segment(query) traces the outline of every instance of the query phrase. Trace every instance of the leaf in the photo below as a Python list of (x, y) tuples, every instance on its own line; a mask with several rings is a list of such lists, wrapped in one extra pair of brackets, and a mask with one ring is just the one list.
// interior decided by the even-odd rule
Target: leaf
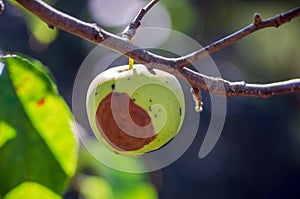
[[(124, 199), (130, 198), (139, 199), (157, 199), (158, 197), (157, 192), (151, 182), (147, 173), (142, 173), (138, 174), (132, 173), (128, 173), (116, 170), (102, 164), (85, 148), (81, 148), (79, 158), (79, 170), (86, 171), (90, 174), (98, 176), (92, 176), (82, 179), (88, 179), (88, 181), (81, 180), (79, 185), (84, 196), (88, 198), (88, 189), (92, 189), (92, 186), (99, 186), (93, 189), (97, 190), (104, 189), (106, 194), (111, 192), (108, 190), (112, 189), (113, 193), (113, 198)], [(134, 158), (126, 158), (126, 157), (117, 163), (120, 164), (137, 168), (145, 167), (142, 161)], [(88, 148), (92, 148), (96, 151), (101, 151), (101, 155), (108, 156), (105, 153), (105, 146), (99, 145), (97, 140), (90, 140)], [(90, 198), (94, 197), (95, 199), (97, 194), (89, 194)], [(106, 183), (102, 182), (100, 184), (99, 179), (103, 179), (106, 180)], [(112, 156), (111, 161), (114, 161)], [(110, 188), (106, 185), (109, 184)], [(95, 184), (93, 185), (87, 185), (89, 184)]]
[(108, 182), (101, 178), (96, 176), (85, 176), (80, 178), (80, 191), (84, 198), (89, 199), (113, 199), (113, 191), (111, 187), (108, 183)]
[(154, 199), (158, 198), (156, 191), (153, 185), (149, 183), (141, 183), (134, 186), (132, 186), (130, 190), (124, 191), (118, 191), (116, 194), (116, 198), (121, 199), (133, 199), (131, 198), (138, 199)]
[(34, 15), (30, 13), (27, 12), (25, 16), (26, 16), (25, 20), (26, 19), (28, 27), (33, 35), (37, 41), (41, 44), (47, 45), (51, 43), (56, 39), (58, 31), (58, 29), (53, 29), (48, 27), (47, 24)]
[(44, 199), (61, 199), (62, 197), (56, 194), (47, 188), (37, 183), (27, 182), (26, 182), (19, 185), (10, 192), (3, 198), (6, 199), (18, 199), (22, 198), (39, 199), (43, 198)]
[[(67, 105), (58, 93), (57, 89), (46, 68), (39, 62), (35, 60), (30, 60), (17, 56), (7, 56), (0, 59), (5, 65), (1, 72), (0, 67), (0, 180), (0, 198), (20, 184), (28, 182), (34, 182), (58, 194), (63, 192), (70, 177), (74, 175), (76, 169), (77, 159), (77, 143), (71, 129), (72, 115)], [(31, 186), (26, 192), (36, 192), (37, 186)], [(25, 192), (23, 197), (27, 198)]]
[[(13, 5), (19, 8), (22, 13), (23, 13), (25, 21), (26, 21), (27, 25), (28, 28), (30, 32), (37, 42), (38, 41), (40, 44), (47, 45), (53, 42), (56, 38), (58, 33), (58, 29), (55, 29), (49, 28), (47, 24), (39, 18), (33, 14), (29, 12), (23, 7), (15, 1), (10, 0), (9, 2)], [(52, 4), (53, 4), (52, 1), (45, 2)]]

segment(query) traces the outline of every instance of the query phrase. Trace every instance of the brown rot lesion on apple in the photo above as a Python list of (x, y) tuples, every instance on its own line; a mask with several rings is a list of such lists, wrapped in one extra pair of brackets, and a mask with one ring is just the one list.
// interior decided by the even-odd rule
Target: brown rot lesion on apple
[[(156, 138), (155, 130), (150, 117), (146, 111), (139, 106), (133, 102), (127, 93), (112, 92), (108, 95), (100, 102), (96, 112), (96, 121), (97, 127), (103, 138), (115, 148), (120, 151), (132, 151), (140, 149), (151, 142)], [(114, 115), (113, 111), (117, 111), (120, 118), (125, 118), (126, 114), (123, 107), (129, 102), (129, 111), (130, 117), (135, 124), (142, 127), (143, 131), (139, 132), (135, 132), (137, 135), (131, 135), (125, 130), (129, 130), (129, 132), (133, 132), (135, 128), (129, 120), (116, 121)], [(112, 100), (113, 96), (116, 104), (115, 110), (112, 109)]]

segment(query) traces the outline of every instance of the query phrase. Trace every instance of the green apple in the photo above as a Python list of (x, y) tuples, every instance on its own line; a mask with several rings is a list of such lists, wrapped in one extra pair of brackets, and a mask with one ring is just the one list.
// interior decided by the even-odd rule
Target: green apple
[(185, 111), (185, 104), (183, 91), (176, 77), (166, 72), (155, 69), (153, 74), (143, 65), (135, 64), (131, 70), (127, 65), (111, 68), (98, 75), (91, 83), (88, 90), (86, 103), (88, 118), (92, 129), (98, 140), (99, 140), (116, 153), (128, 156), (137, 156), (149, 151), (157, 150), (173, 138), (177, 134), (183, 123)]

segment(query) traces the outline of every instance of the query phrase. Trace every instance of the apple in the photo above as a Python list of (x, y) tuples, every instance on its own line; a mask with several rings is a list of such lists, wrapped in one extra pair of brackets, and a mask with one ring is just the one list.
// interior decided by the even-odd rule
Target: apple
[(143, 65), (139, 64), (135, 64), (130, 70), (128, 65), (114, 67), (107, 70), (98, 75), (91, 83), (88, 89), (86, 103), (87, 113), (90, 125), (97, 139), (104, 143), (107, 147), (116, 153), (128, 156), (138, 156), (150, 151), (157, 150), (168, 142), (177, 134), (181, 127), (184, 119), (185, 107), (184, 95), (181, 86), (176, 77), (166, 72), (155, 69), (153, 74)]

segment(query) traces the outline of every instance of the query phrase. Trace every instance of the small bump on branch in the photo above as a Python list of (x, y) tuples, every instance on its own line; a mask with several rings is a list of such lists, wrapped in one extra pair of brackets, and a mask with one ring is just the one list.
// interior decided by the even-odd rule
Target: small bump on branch
[(46, 24), (48, 25), (48, 28), (52, 29), (56, 28), (52, 25), (50, 24)]
[(254, 23), (255, 27), (256, 26), (261, 23), (262, 19), (260, 14), (258, 13), (254, 13), (253, 17)]

